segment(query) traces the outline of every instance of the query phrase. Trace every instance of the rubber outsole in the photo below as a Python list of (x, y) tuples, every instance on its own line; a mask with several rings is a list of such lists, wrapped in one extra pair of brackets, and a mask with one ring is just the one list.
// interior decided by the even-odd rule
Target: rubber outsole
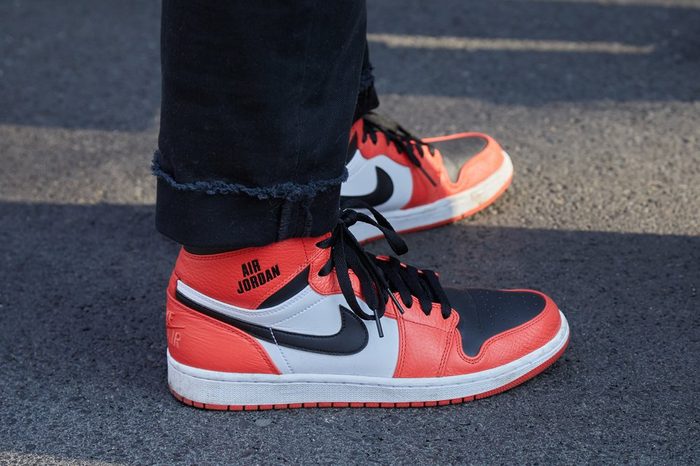
[(496, 395), (518, 386), (541, 373), (559, 359), (568, 346), (570, 336), (554, 355), (532, 370), (507, 384), (489, 391), (467, 397), (443, 400), (418, 402), (370, 402), (366, 403), (360, 402), (329, 402), (307, 403), (253, 405), (221, 405), (196, 402), (178, 394), (173, 388), (169, 386), (171, 394), (179, 401), (184, 404), (198, 409), (224, 411), (250, 411), (291, 409), (304, 408), (416, 408), (454, 405), (485, 398)]

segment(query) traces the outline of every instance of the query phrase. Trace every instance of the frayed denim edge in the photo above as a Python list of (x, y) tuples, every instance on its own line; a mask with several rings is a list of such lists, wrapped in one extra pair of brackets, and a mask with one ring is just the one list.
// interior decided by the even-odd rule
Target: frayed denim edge
[(338, 178), (312, 181), (306, 184), (287, 182), (267, 187), (251, 187), (235, 183), (228, 183), (220, 180), (208, 181), (199, 181), (188, 183), (179, 183), (169, 174), (163, 170), (157, 160), (160, 152), (156, 150), (152, 161), (151, 170), (153, 175), (161, 179), (174, 189), (184, 191), (201, 192), (212, 195), (223, 194), (241, 194), (261, 199), (267, 199), (274, 198), (295, 201), (313, 198), (318, 194), (328, 189), (339, 185), (347, 179), (348, 175), (346, 167)]

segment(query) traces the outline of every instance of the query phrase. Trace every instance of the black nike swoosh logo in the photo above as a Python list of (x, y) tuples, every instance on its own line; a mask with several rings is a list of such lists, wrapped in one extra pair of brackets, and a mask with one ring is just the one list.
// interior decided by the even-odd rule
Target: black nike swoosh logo
[(341, 305), (339, 307), (341, 318), (341, 329), (334, 335), (311, 335), (286, 331), (269, 327), (254, 324), (235, 318), (197, 303), (188, 298), (176, 290), (176, 299), (188, 307), (203, 314), (237, 328), (259, 339), (294, 349), (325, 354), (342, 355), (350, 355), (358, 353), (364, 349), (368, 342), (369, 336), (366, 326), (356, 314)]
[(341, 196), (341, 199), (346, 200), (359, 200), (373, 206), (378, 206), (388, 201), (394, 193), (394, 186), (390, 175), (380, 167), (376, 167), (377, 183), (374, 191), (368, 194), (359, 196)]

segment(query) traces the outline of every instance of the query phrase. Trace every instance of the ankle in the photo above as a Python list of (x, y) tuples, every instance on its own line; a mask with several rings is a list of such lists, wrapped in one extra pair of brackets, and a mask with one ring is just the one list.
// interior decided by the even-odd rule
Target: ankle
[(326, 236), (313, 238), (295, 238), (260, 247), (254, 247), (229, 251), (204, 250), (197, 248), (183, 247), (178, 257), (171, 279), (169, 290), (174, 295), (178, 280), (216, 300), (249, 309), (257, 308), (301, 273), (322, 250), (315, 245)]

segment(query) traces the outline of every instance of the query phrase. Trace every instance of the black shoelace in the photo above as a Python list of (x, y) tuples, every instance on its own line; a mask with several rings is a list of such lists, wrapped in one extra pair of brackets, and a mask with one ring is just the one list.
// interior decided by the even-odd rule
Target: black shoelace
[[(412, 307), (414, 298), (418, 300), (421, 309), (426, 315), (430, 314), (434, 303), (440, 303), (442, 317), (448, 319), (451, 313), (451, 306), (435, 272), (403, 264), (396, 257), (378, 257), (366, 252), (349, 230), (351, 226), (358, 222), (368, 223), (381, 231), (393, 251), (398, 255), (404, 254), (408, 250), (406, 244), (394, 230), (386, 219), (373, 208), (363, 204), (362, 208), (370, 211), (374, 218), (364, 213), (347, 208), (341, 211), (338, 223), (328, 238), (319, 242), (317, 246), (323, 248), (331, 248), (330, 258), (318, 273), (323, 276), (327, 275), (335, 268), (341, 292), (352, 310), (359, 317), (365, 320), (375, 320), (379, 336), (384, 337), (380, 320), (385, 312), (387, 303), (390, 298), (400, 313), (406, 312), (403, 306)], [(361, 293), (372, 314), (365, 313), (356, 297), (349, 274), (351, 270), (359, 280)], [(400, 301), (395, 297), (394, 292), (399, 293)]]
[(399, 124), (388, 118), (379, 115), (373, 112), (370, 112), (363, 117), (364, 123), (364, 133), (362, 137), (365, 142), (369, 137), (373, 143), (377, 144), (377, 134), (380, 133), (384, 135), (389, 143), (393, 143), (399, 153), (405, 154), (410, 161), (418, 167), (422, 167), (420, 159), (423, 155), (422, 146), (427, 147), (431, 155), (435, 155), (435, 148), (409, 132)]

